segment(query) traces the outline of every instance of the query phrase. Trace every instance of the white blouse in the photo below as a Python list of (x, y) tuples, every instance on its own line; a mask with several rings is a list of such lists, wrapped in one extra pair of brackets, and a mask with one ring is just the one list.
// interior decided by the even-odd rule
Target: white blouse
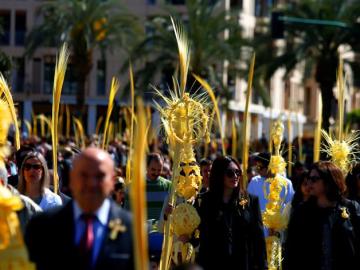
[(45, 187), (43, 196), (39, 205), (43, 210), (45, 210), (58, 206), (62, 205), (62, 201), (60, 196), (51, 191), (50, 189), (46, 188)]

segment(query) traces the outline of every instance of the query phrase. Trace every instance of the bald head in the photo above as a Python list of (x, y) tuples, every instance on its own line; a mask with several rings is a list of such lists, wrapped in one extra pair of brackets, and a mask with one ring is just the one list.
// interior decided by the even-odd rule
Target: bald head
[(86, 149), (74, 159), (73, 168), (70, 174), (70, 187), (74, 199), (85, 213), (93, 213), (101, 206), (103, 202), (110, 194), (114, 186), (114, 182), (113, 178), (114, 174), (114, 163), (109, 154), (106, 152), (98, 148), (91, 147)]
[(109, 154), (103, 150), (95, 147), (90, 147), (88, 148), (87, 148), (83, 151), (77, 156), (76, 157), (73, 162), (73, 167), (75, 167), (79, 162), (80, 161), (85, 159), (86, 160), (95, 162), (100, 163), (102, 162), (107, 163), (114, 168), (114, 162)]

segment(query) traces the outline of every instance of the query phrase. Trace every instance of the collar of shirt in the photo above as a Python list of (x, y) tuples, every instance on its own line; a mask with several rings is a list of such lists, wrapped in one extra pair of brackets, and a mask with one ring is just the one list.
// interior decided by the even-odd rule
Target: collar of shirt
[(159, 182), (160, 178), (161, 177), (158, 177), (154, 180), (152, 180), (146, 177), (146, 182), (155, 183)]
[[(96, 217), (93, 224), (94, 240), (92, 254), (92, 265), (94, 265), (99, 255), (102, 243), (106, 234), (108, 218), (109, 218), (111, 204), (109, 199), (105, 199), (103, 203), (99, 208), (94, 214)], [(83, 212), (79, 206), (74, 200), (73, 205), (74, 211), (73, 211), (75, 223), (75, 229), (74, 240), (76, 245), (79, 243), (81, 238), (84, 233), (85, 229), (85, 222), (81, 220), (80, 216)]]
[[(110, 201), (109, 199), (105, 199), (101, 206), (98, 209), (94, 214), (97, 218), (98, 221), (104, 226), (108, 225), (107, 224), (109, 214), (110, 206)], [(74, 209), (74, 220), (77, 221), (78, 221), (80, 217), (83, 212), (82, 210), (76, 201), (74, 199), (73, 203)]]

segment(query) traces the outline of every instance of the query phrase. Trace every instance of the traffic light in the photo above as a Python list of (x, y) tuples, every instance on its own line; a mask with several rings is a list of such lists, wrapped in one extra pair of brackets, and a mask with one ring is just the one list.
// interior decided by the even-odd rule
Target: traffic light
[(284, 21), (282, 17), (284, 16), (283, 12), (275, 11), (273, 11), (271, 17), (271, 34), (273, 39), (283, 39), (284, 37)]

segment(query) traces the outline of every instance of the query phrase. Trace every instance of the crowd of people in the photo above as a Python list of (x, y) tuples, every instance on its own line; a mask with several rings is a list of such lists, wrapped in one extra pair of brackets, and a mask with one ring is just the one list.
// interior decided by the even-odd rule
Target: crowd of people
[[(106, 151), (100, 150), (95, 139), (89, 140), (87, 149), (79, 150), (71, 140), (60, 142), (58, 154), (59, 192), (55, 194), (53, 187), (51, 148), (45, 141), (28, 140), (6, 160), (6, 167), (0, 170), (0, 182), (23, 201), (24, 207), (18, 214), (30, 258), (36, 265), (38, 270), (53, 269), (134, 269), (134, 261), (131, 208), (128, 194), (132, 184), (125, 185), (127, 150), (126, 143), (116, 141), (111, 143)], [(202, 187), (193, 203), (201, 219), (198, 236), (179, 238), (184, 242), (190, 241), (196, 249), (196, 259), (193, 264), (173, 265), (173, 269), (243, 269), (247, 270), (268, 269), (268, 258), (266, 238), (274, 233), (263, 225), (263, 215), (268, 199), (269, 183), (265, 180), (272, 176), (268, 168), (271, 156), (267, 151), (250, 155), (247, 182), (243, 181), (242, 164), (236, 158), (213, 153), (205, 158), (198, 158), (202, 180)], [(345, 178), (341, 170), (329, 161), (319, 161), (309, 166), (296, 162), (291, 176), (281, 175), (286, 184), (281, 191), (281, 207), (290, 213), (288, 227), (280, 236), (282, 248), (282, 269), (288, 270), (305, 269), (323, 270), (360, 269), (360, 164), (356, 165)], [(167, 201), (172, 184), (172, 161), (168, 151), (158, 140), (156, 152), (148, 153), (146, 165), (146, 198), (149, 229), (149, 243), (150, 269), (159, 269), (163, 240), (163, 224), (173, 210)]]

